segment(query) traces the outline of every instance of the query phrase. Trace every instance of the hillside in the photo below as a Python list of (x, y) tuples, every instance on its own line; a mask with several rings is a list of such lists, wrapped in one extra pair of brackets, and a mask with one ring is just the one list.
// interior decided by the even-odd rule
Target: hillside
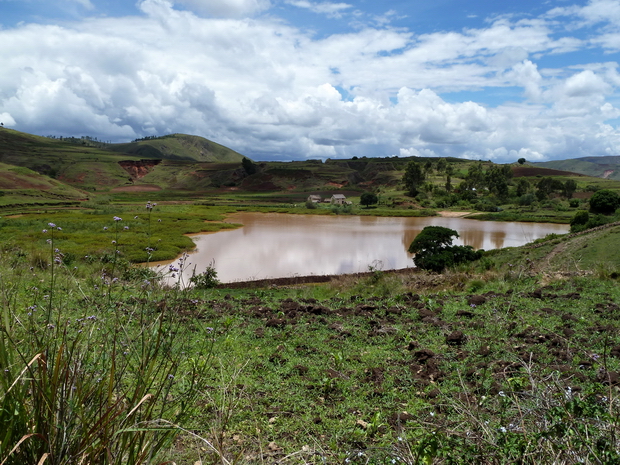
[(202, 137), (182, 134), (173, 134), (164, 136), (135, 141), (130, 143), (116, 144), (109, 145), (110, 150), (134, 155), (143, 158), (157, 158), (173, 160), (179, 160), (203, 162), (236, 163), (240, 163), (244, 156), (233, 150)]
[(620, 156), (604, 156), (602, 157), (586, 157), (564, 160), (558, 160), (545, 162), (533, 163), (535, 166), (567, 171), (573, 172), (595, 177), (616, 180), (620, 180)]
[(35, 172), (27, 168), (0, 163), (0, 207), (6, 205), (30, 205), (53, 204), (65, 205), (88, 199), (88, 194), (49, 177)]

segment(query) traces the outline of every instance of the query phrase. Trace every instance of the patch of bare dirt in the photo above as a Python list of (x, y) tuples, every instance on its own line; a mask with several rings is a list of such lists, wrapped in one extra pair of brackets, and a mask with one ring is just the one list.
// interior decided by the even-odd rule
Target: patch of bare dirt
[(545, 176), (585, 176), (581, 174), (559, 170), (550, 169), (546, 168), (528, 167), (514, 167), (512, 170), (514, 177), (520, 177)]
[(114, 192), (149, 192), (160, 191), (161, 187), (153, 185), (132, 185), (130, 186), (125, 186), (113, 188), (111, 191)]
[(442, 217), (453, 218), (458, 218), (466, 216), (472, 213), (473, 212), (465, 212), (445, 211), (438, 211), (440, 212), (436, 212)]

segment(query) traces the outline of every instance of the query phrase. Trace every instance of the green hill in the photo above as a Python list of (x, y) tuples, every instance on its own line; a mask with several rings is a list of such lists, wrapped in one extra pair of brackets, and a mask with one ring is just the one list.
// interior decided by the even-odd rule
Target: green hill
[(88, 198), (88, 194), (49, 177), (35, 172), (28, 168), (0, 163), (0, 207), (7, 205), (69, 205)]
[(620, 180), (620, 156), (603, 156), (601, 157), (586, 157), (564, 160), (558, 160), (534, 163), (533, 164), (537, 166), (573, 172), (595, 177), (603, 178), (607, 179)]
[(148, 138), (129, 143), (117, 144), (110, 144), (109, 149), (116, 152), (121, 152), (138, 156), (142, 158), (159, 158), (163, 159), (205, 162), (240, 163), (244, 156), (233, 150), (202, 137), (182, 134), (173, 134), (155, 138)]

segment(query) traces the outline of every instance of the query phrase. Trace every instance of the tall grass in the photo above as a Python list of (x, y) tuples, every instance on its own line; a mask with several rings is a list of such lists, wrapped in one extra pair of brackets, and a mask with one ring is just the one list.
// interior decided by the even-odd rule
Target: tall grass
[(187, 322), (182, 319), (183, 309), (194, 304), (182, 289), (169, 290), (158, 286), (156, 278), (142, 279), (149, 274), (131, 275), (116, 262), (104, 272), (100, 261), (93, 264), (79, 263), (94, 283), (98, 279), (103, 284), (86, 286), (84, 280), (76, 279), (77, 269), (65, 266), (49, 232), (59, 230), (50, 224), (48, 234), (52, 257), (43, 270), (31, 266), (27, 258), (12, 260), (8, 252), (3, 252), (0, 260), (13, 266), (0, 268), (0, 368), (0, 464), (132, 464), (155, 463), (179, 432), (179, 426), (192, 411), (210, 367), (214, 341), (211, 328), (207, 328), (204, 322)]

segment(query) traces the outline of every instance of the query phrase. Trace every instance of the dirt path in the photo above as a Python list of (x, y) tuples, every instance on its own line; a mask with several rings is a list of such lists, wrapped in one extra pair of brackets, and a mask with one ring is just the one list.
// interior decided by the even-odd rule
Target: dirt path
[(453, 218), (460, 218), (472, 214), (472, 212), (465, 212), (445, 211), (440, 211), (436, 212), (442, 217)]
[[(620, 226), (620, 222), (614, 222), (594, 228), (576, 233), (571, 233), (551, 250), (546, 256), (539, 260), (537, 264), (533, 268), (534, 273), (543, 273), (551, 271), (551, 262), (554, 257), (564, 252), (570, 244), (566, 241), (575, 238), (580, 238), (572, 241), (572, 245), (578, 244), (585, 242), (590, 239), (587, 237), (580, 237), (594, 232), (599, 231), (613, 227)], [(541, 244), (536, 247), (544, 245), (545, 244)]]

